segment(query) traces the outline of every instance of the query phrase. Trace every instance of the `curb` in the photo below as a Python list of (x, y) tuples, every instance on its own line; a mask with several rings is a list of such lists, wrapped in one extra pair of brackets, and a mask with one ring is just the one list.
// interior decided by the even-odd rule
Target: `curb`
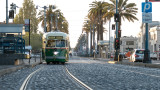
[(107, 63), (114, 64), (120, 64), (124, 65), (137, 66), (142, 67), (155, 68), (160, 68), (160, 64), (155, 64), (143, 63), (139, 63), (135, 62), (137, 63), (129, 62), (119, 62), (111, 61), (107, 61)]
[[(113, 61), (109, 61), (108, 59), (107, 63), (114, 64), (120, 64), (124, 65), (137, 66), (141, 67), (154, 68), (160, 68), (160, 64), (155, 64), (145, 63), (131, 62), (125, 62), (119, 61), (121, 62)], [(98, 58), (94, 60), (103, 61), (107, 61), (99, 58)]]
[(25, 68), (25, 66), (21, 66), (17, 67), (13, 67), (5, 69), (0, 70), (0, 76), (13, 72), (14, 72), (23, 68)]
[(27, 67), (27, 68), (31, 67), (35, 67), (37, 65), (41, 63), (34, 63), (36, 64), (28, 65), (21, 65), (17, 67), (13, 67), (5, 69), (0, 70), (0, 76), (11, 73), (24, 68)]

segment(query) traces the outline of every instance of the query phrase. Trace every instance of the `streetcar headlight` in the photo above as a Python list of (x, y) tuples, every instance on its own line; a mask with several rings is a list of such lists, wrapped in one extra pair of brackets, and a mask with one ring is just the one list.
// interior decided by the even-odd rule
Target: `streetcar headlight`
[(56, 55), (60, 52), (54, 52), (54, 55)]

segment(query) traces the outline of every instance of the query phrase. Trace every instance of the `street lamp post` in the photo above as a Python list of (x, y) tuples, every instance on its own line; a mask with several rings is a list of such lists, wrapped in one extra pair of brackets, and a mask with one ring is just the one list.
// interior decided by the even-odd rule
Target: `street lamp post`
[(109, 59), (111, 54), (111, 50), (110, 45), (111, 47), (110, 42), (110, 31), (111, 33), (110, 28), (110, 24), (111, 20), (109, 20), (109, 57), (108, 57)]
[(39, 7), (44, 9), (44, 32), (46, 32), (46, 9), (49, 7), (45, 6), (43, 7), (37, 6), (36, 7), (37, 10), (38, 8)]
[[(37, 6), (36, 7), (37, 10), (38, 8), (39, 7), (44, 9), (44, 32), (46, 32), (46, 9), (49, 7), (45, 6), (43, 7)], [(52, 9), (55, 9), (54, 5), (53, 7), (52, 5)]]

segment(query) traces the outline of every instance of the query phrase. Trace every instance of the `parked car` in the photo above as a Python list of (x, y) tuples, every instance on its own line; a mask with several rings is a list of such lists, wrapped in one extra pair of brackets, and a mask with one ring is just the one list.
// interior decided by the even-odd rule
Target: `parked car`
[(154, 60), (158, 59), (157, 58), (157, 53), (153, 53), (155, 52), (151, 53), (150, 54), (150, 58)]
[(119, 56), (123, 58), (121, 59), (127, 58), (125, 54), (127, 53), (119, 53)]
[(135, 49), (131, 51), (130, 60), (130, 61), (134, 62), (141, 61), (142, 62), (144, 58), (144, 49)]

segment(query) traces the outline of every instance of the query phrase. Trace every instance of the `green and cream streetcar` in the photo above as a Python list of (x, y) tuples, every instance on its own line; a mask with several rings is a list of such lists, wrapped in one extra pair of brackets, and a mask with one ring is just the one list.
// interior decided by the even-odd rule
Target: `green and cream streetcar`
[(42, 40), (43, 43), (42, 48), (43, 50), (42, 55), (44, 60), (45, 58), (46, 63), (49, 64), (50, 62), (55, 63), (60, 63), (65, 64), (66, 61), (67, 63), (69, 56), (69, 38), (68, 34), (67, 34), (63, 32), (57, 31), (53, 31), (55, 32), (49, 32), (43, 35), (43, 40), (42, 38), (43, 42)]

